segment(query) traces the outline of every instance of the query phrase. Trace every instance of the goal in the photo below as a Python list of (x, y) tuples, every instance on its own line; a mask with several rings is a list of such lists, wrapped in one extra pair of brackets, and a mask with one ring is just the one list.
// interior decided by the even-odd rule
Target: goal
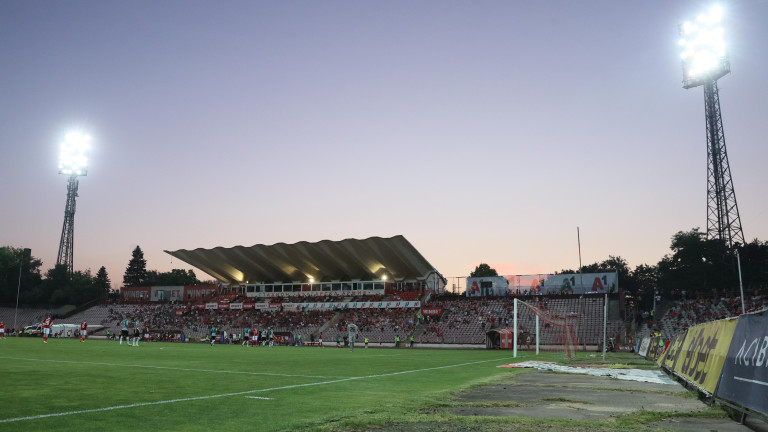
[(552, 348), (564, 350), (565, 356), (570, 359), (574, 358), (578, 343), (574, 327), (579, 317), (573, 316), (562, 316), (549, 312), (525, 302), (514, 299), (514, 354), (516, 358), (518, 346), (531, 349), (531, 344), (535, 342), (537, 355), (542, 345)]

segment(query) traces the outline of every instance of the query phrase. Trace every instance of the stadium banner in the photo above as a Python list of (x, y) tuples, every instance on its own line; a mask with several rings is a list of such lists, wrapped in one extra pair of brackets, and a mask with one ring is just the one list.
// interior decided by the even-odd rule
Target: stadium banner
[(125, 287), (120, 290), (121, 294), (121, 299), (124, 301), (149, 301), (151, 293), (151, 287)]
[(218, 310), (229, 310), (230, 308), (230, 303), (227, 301), (219, 301), (218, 304)]
[(740, 316), (732, 340), (723, 369), (716, 395), (719, 398), (737, 403), (746, 408), (768, 416), (768, 311), (754, 314), (745, 314)]
[(232, 310), (242, 310), (243, 308), (243, 304), (242, 302), (238, 302), (236, 303), (231, 303), (229, 304), (229, 308)]
[(443, 314), (444, 310), (442, 307), (432, 307), (428, 308), (422, 308), (421, 313), (425, 316), (438, 316)]
[(651, 341), (651, 337), (644, 337), (640, 343), (640, 345), (638, 351), (637, 351), (640, 356), (645, 357), (647, 356)]
[[(381, 301), (379, 302), (325, 302), (303, 303), (281, 303), (270, 304), (268, 308), (273, 308), (273, 304), (278, 307), (282, 306), (283, 310), (290, 311), (315, 310), (357, 309), (380, 309), (391, 308), (395, 309), (410, 308), (421, 308), (421, 301)], [(260, 304), (256, 304), (255, 308), (260, 309)]]
[(184, 301), (184, 286), (151, 286), (151, 301), (155, 302), (174, 301)]
[(684, 331), (675, 335), (675, 336), (662, 356), (659, 356), (658, 365), (668, 370), (673, 370), (681, 351), (682, 346), (688, 331)]
[(660, 357), (663, 351), (664, 347), (664, 339), (660, 336), (656, 336), (651, 338), (648, 352), (645, 358), (649, 360), (656, 361)]
[(508, 295), (510, 291), (509, 286), (509, 282), (504, 276), (493, 276), (489, 277), (470, 277), (466, 278), (466, 297), (504, 296)]
[(694, 326), (689, 328), (674, 368), (672, 370), (678, 375), (700, 389), (710, 394), (714, 394), (731, 342), (737, 323), (736, 319), (714, 321)]
[(255, 308), (255, 303), (254, 303), (244, 302), (246, 303), (242, 303), (242, 309), (247, 310), (251, 310)]
[(314, 290), (316, 291), (308, 291), (304, 290), (300, 291), (272, 292), (247, 292), (246, 297), (267, 297), (304, 296), (337, 296), (344, 297), (342, 296), (377, 295), (385, 294), (385, 289), (367, 289), (365, 290), (344, 290), (322, 291)]
[(216, 285), (201, 285), (199, 286), (184, 286), (184, 291), (183, 293), (187, 301), (201, 300), (212, 295), (216, 293)]
[(218, 302), (209, 302), (205, 304), (205, 309), (208, 310), (217, 310), (219, 305)]
[(610, 273), (557, 274), (522, 275), (505, 276), (509, 282), (510, 294), (515, 295), (564, 294), (568, 293), (575, 294), (608, 293), (616, 292), (618, 288), (618, 276), (616, 272)]

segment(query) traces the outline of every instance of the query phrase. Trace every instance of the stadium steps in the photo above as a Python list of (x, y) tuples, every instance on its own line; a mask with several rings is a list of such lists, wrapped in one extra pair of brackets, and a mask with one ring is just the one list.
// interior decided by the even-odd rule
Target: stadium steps
[(332, 318), (325, 323), (317, 330), (312, 333), (317, 337), (320, 334), (327, 331), (327, 329), (338, 322), (342, 315), (342, 313), (341, 312), (337, 312)]
[(412, 333), (411, 334), (414, 338), (415, 339), (419, 339), (425, 331), (426, 331), (427, 327), (426, 323), (419, 323), (414, 329)]

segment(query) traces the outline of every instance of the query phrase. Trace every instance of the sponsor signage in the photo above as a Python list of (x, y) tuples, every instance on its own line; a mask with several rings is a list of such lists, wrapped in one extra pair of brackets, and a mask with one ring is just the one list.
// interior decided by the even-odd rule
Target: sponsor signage
[(208, 310), (214, 310), (218, 309), (218, 305), (220, 305), (216, 302), (210, 302), (205, 304), (205, 309)]
[[(392, 308), (396, 309), (409, 308), (421, 308), (421, 301), (382, 301), (380, 302), (324, 302), (302, 303), (243, 303), (242, 309), (271, 310), (277, 309), (281, 307), (287, 311), (317, 310), (354, 309), (365, 309), (369, 308), (374, 309)], [(431, 308), (434, 309), (443, 309), (441, 308)]]
[(681, 351), (681, 349), (687, 333), (687, 331), (683, 331), (685, 332), (678, 333), (671, 342), (669, 346), (662, 356), (659, 358), (658, 363), (661, 366), (669, 370), (673, 370)]
[(554, 293), (573, 294), (596, 293), (606, 293), (615, 292), (618, 288), (618, 277), (616, 272), (611, 273), (556, 274), (524, 275), (512, 276), (508, 276), (509, 288), (512, 294), (519, 295), (527, 293), (531, 295)]
[(638, 351), (637, 351), (640, 356), (645, 357), (647, 356), (649, 349), (651, 341), (651, 337), (644, 337), (640, 343), (640, 345)]
[(243, 303), (239, 302), (240, 303), (230, 303), (229, 305), (231, 310), (239, 310), (243, 309)]
[(436, 316), (441, 315), (444, 311), (442, 307), (433, 307), (431, 308), (422, 308), (421, 313), (422, 315), (427, 316)]
[(738, 320), (720, 320), (694, 326), (689, 329), (683, 342), (673, 371), (700, 389), (710, 394), (714, 394), (731, 342)]
[(768, 310), (757, 314), (746, 314), (740, 316), (726, 357), (717, 391), (717, 397), (737, 403), (751, 410), (768, 415)]
[(216, 285), (210, 285), (208, 286), (184, 286), (184, 295), (186, 300), (195, 300), (202, 299), (211, 295), (216, 292)]
[(121, 295), (123, 300), (132, 301), (149, 301), (151, 293), (151, 287), (133, 287), (129, 288), (121, 288)]

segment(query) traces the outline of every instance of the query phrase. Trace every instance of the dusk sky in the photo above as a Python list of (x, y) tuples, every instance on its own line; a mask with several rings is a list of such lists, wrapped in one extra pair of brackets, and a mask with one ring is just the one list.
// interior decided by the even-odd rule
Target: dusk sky
[[(673, 233), (706, 225), (706, 145), (703, 89), (683, 90), (677, 26), (714, 4), (700, 1), (561, 1), (276, 1), (138, 1), (0, 1), (0, 167), (2, 215), (0, 246), (27, 247), (43, 262), (43, 272), (55, 265), (64, 216), (68, 177), (57, 173), (59, 144), (68, 130), (84, 130), (93, 137), (90, 170), (80, 181), (75, 220), (74, 268), (95, 272), (105, 265), (114, 286), (119, 286), (134, 247), (141, 246), (150, 269), (190, 268), (162, 251), (403, 235), (446, 277), (465, 276), (482, 261), (504, 274), (548, 273), (578, 266), (576, 227), (580, 227), (583, 264), (621, 255), (632, 266), (657, 263), (668, 252)], [(768, 239), (768, 0), (722, 1), (732, 72), (718, 81), (729, 161), (746, 239)]]

